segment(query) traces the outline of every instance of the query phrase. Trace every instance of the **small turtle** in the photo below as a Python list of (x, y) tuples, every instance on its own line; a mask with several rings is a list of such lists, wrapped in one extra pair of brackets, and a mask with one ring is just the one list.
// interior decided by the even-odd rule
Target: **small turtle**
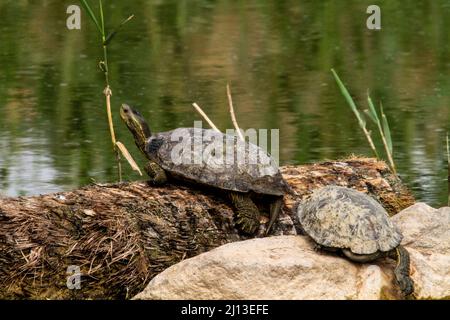
[(328, 186), (317, 190), (308, 198), (299, 203), (294, 207), (302, 229), (314, 240), (319, 248), (331, 251), (341, 251), (348, 258), (353, 261), (362, 263), (369, 262), (381, 257), (390, 257), (398, 261), (394, 271), (396, 280), (401, 290), (405, 296), (409, 296), (414, 290), (414, 284), (409, 275), (410, 269), (410, 261), (409, 254), (405, 248), (400, 245), (403, 236), (391, 221), (385, 209), (376, 201), (366, 194), (347, 188), (335, 186)]
[(290, 190), (273, 159), (264, 151), (254, 144), (243, 142), (232, 135), (227, 135), (210, 129), (192, 128), (179, 128), (172, 131), (157, 133), (151, 133), (149, 126), (141, 114), (130, 106), (123, 104), (120, 110), (120, 116), (134, 136), (136, 145), (150, 162), (144, 167), (154, 185), (161, 185), (171, 178), (216, 188), (226, 191), (235, 209), (237, 217), (236, 223), (244, 233), (253, 234), (260, 228), (260, 211), (251, 198), (252, 193), (261, 195), (270, 202), (270, 218), (266, 233), (267, 234), (280, 213), (284, 192)]

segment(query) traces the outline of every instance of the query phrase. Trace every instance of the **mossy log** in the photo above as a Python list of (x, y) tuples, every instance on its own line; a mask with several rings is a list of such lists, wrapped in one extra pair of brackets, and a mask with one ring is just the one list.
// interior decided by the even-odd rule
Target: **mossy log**
[[(181, 260), (201, 253), (229, 242), (247, 239), (234, 226), (232, 209), (225, 196), (218, 191), (196, 188), (192, 186), (169, 184), (163, 187), (151, 187), (145, 182), (127, 183), (89, 186), (73, 191), (30, 197), (0, 198), (0, 299), (121, 299), (130, 298), (141, 290), (158, 273)], [(294, 202), (318, 187), (331, 184), (346, 186), (367, 192), (381, 201), (385, 208), (392, 214), (412, 204), (414, 199), (407, 189), (390, 173), (384, 162), (363, 158), (354, 158), (309, 165), (282, 167), (282, 174), (299, 196), (287, 195), (282, 215), (273, 230), (274, 234), (293, 234), (293, 225), (299, 230), (295, 217), (291, 217), (291, 209)], [(81, 289), (67, 289), (68, 266), (78, 266), (81, 272)]]

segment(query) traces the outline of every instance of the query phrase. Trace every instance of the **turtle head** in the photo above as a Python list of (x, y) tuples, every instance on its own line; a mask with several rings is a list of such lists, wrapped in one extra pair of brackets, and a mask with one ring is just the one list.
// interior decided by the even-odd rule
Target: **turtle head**
[(120, 111), (120, 116), (134, 136), (135, 142), (136, 144), (143, 154), (146, 154), (145, 150), (146, 140), (151, 137), (151, 132), (149, 127), (146, 121), (140, 112), (126, 104), (122, 104)]

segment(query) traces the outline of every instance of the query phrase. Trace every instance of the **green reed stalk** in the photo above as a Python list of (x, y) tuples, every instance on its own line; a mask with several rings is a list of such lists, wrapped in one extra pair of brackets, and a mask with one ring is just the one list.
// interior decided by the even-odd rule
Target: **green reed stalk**
[[(368, 96), (368, 101), (369, 109), (365, 111), (371, 120), (377, 125), (384, 147), (389, 163), (390, 168), (393, 174), (397, 175), (395, 163), (393, 157), (393, 147), (390, 129), (387, 118), (384, 112), (382, 105), (380, 103), (380, 118), (369, 95)], [(374, 144), (371, 136), (371, 132), (367, 130), (366, 123), (364, 116), (357, 108), (353, 99), (335, 71), (332, 68), (331, 70), (338, 85), (349, 106), (357, 118), (358, 122), (366, 137), (372, 150), (377, 158), (379, 158), (379, 154)]]
[(369, 110), (365, 110), (371, 120), (377, 125), (385, 150), (392, 172), (397, 175), (396, 167), (393, 158), (393, 148), (390, 130), (386, 115), (384, 113), (382, 104), (380, 102), (380, 106), (381, 122), (380, 120), (374, 106), (374, 105), (368, 93), (368, 100)]
[(371, 134), (367, 129), (366, 126), (366, 122), (364, 119), (363, 115), (359, 112), (353, 99), (344, 85), (337, 74), (334, 70), (335, 69), (331, 69), (331, 70), (338, 85), (342, 94), (345, 98), (349, 106), (355, 115), (358, 121), (360, 127), (363, 131), (365, 135), (370, 147), (374, 153), (377, 158), (379, 158), (379, 156), (375, 146), (372, 139)]

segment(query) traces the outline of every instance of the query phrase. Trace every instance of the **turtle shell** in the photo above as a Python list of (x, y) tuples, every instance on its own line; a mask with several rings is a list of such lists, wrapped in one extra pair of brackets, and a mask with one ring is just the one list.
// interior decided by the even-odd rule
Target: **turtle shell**
[(402, 235), (392, 222), (384, 208), (376, 201), (366, 194), (347, 188), (335, 186), (329, 186), (314, 191), (310, 197), (299, 204), (296, 209), (299, 221), (303, 229), (315, 242), (326, 247), (347, 249), (356, 254), (370, 254), (380, 251), (384, 252), (389, 251), (398, 246), (402, 239)]
[(149, 158), (158, 164), (167, 172), (176, 178), (231, 191), (246, 192), (252, 191), (257, 193), (280, 196), (286, 192), (286, 184), (274, 159), (262, 149), (254, 144), (241, 141), (236, 136), (224, 134), (210, 129), (192, 128), (179, 128), (172, 131), (158, 133), (150, 137), (146, 145), (146, 151)]

